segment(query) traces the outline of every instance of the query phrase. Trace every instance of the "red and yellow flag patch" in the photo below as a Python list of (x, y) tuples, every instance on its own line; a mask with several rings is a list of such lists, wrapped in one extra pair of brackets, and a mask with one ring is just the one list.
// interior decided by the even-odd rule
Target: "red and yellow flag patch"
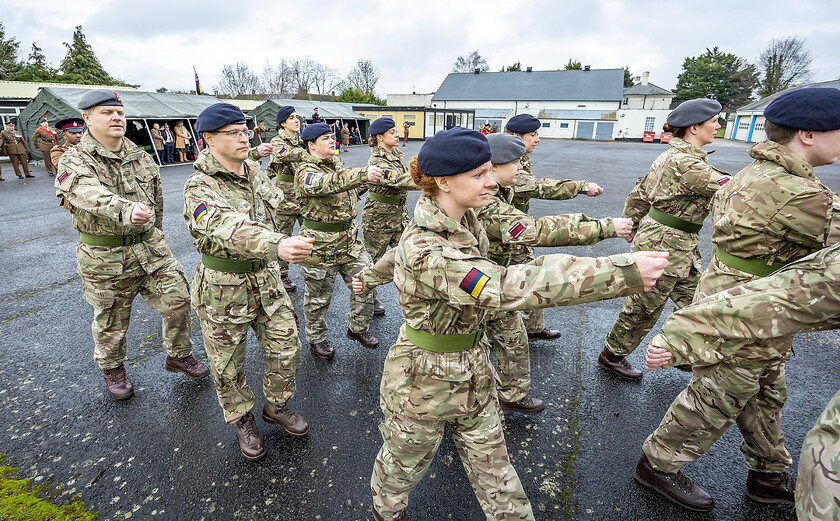
[(479, 297), (486, 284), (491, 278), (476, 268), (472, 268), (461, 282), (459, 285), (460, 289), (466, 292), (476, 299)]

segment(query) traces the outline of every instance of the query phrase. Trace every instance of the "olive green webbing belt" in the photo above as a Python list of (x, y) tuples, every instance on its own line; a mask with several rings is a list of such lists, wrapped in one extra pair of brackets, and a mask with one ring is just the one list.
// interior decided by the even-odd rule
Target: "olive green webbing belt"
[(352, 221), (349, 221), (341, 223), (324, 223), (307, 219), (303, 219), (303, 226), (314, 230), (326, 232), (342, 232), (350, 229)]
[(702, 227), (702, 223), (695, 223), (671, 215), (661, 211), (653, 207), (650, 207), (648, 214), (651, 218), (664, 225), (689, 233), (698, 233)]
[(153, 229), (141, 234), (122, 236), (110, 236), (94, 235), (83, 232), (79, 232), (80, 237), (79, 239), (82, 243), (93, 246), (113, 247), (126, 246), (143, 242), (151, 238), (153, 234)]
[(510, 262), (510, 255), (506, 255), (501, 257), (490, 254), (486, 257), (491, 260), (497, 264), (501, 266), (508, 267)]
[(295, 179), (293, 175), (283, 174), (279, 174), (276, 176), (279, 181), (290, 182), (294, 182)]
[(715, 254), (720, 262), (727, 266), (737, 270), (761, 277), (765, 277), (785, 266), (787, 263), (777, 262), (768, 265), (765, 259), (753, 258), (743, 258), (734, 256), (724, 251), (721, 247), (716, 245), (715, 250)]
[(373, 192), (371, 192), (367, 195), (369, 199), (382, 203), (391, 205), (400, 206), (406, 202), (406, 197), (401, 198), (389, 196)]
[(529, 209), (529, 203), (525, 202), (527, 203), (512, 204), (516, 209), (524, 213), (528, 213)]
[(218, 271), (241, 274), (246, 273), (251, 273), (260, 271), (266, 267), (266, 260), (243, 260), (222, 258), (203, 253), (202, 256), (202, 264), (208, 268)]
[(466, 351), (476, 346), (480, 341), (484, 333), (485, 326), (483, 322), (478, 329), (472, 332), (464, 334), (444, 334), (436, 335), (423, 330), (415, 329), (405, 323), (405, 331), (407, 339), (415, 345), (425, 350), (438, 353), (449, 353)]

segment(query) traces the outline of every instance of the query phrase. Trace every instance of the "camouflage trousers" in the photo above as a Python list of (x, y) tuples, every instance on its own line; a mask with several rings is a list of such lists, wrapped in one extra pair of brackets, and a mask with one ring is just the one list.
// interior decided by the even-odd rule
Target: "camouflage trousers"
[[(375, 202), (382, 207), (389, 208), (393, 206), (394, 210), (391, 221), (386, 223), (374, 216), (370, 216), (367, 212), (363, 213), (362, 223), (363, 235), (363, 242), (365, 249), (371, 257), (372, 263), (376, 263), (385, 253), (389, 247), (393, 248), (397, 246), (404, 230), (404, 226), (394, 229), (393, 226), (395, 222), (402, 223), (403, 216), (405, 212), (404, 206), (389, 205)], [(376, 300), (376, 291), (375, 289), (371, 291)], [(365, 209), (367, 210), (369, 203), (366, 203)]]
[(697, 460), (735, 421), (743, 437), (741, 448), (747, 467), (755, 471), (775, 473), (784, 472), (792, 463), (791, 457), (784, 445), (784, 437), (780, 427), (781, 411), (787, 396), (784, 361), (752, 361), (734, 359), (710, 366), (694, 366), (694, 376), (686, 389), (679, 394), (669, 408), (659, 426), (644, 442), (643, 449), (653, 467), (660, 471), (670, 473), (678, 471), (685, 462)]
[(618, 356), (628, 356), (635, 350), (657, 322), (669, 297), (675, 304), (675, 311), (691, 304), (700, 277), (699, 273), (692, 269), (690, 277), (682, 278), (664, 275), (659, 278), (653, 288), (645, 292), (633, 294), (625, 299), (618, 317), (613, 327), (606, 337), (605, 344), (608, 350)]
[(534, 520), (532, 508), (516, 472), (510, 462), (504, 438), (503, 423), (495, 394), (492, 372), (485, 345), (480, 345), (466, 352), (441, 354), (424, 351), (404, 341), (403, 334), (397, 344), (391, 348), (383, 371), (380, 402), (385, 418), (379, 427), (384, 441), (375, 461), (371, 481), (374, 508), (387, 520), (406, 509), (409, 495), (429, 468), (448, 427), (470, 482), (487, 520)]
[(367, 331), (373, 315), (373, 306), (374, 296), (371, 292), (366, 295), (357, 295), (352, 292), (352, 278), (371, 262), (368, 253), (363, 250), (358, 258), (341, 264), (315, 267), (299, 266), (305, 285), (304, 297), (305, 329), (307, 338), (310, 343), (318, 343), (327, 340), (327, 331), (326, 316), (333, 294), (336, 276), (340, 274), (350, 291), (351, 297), (348, 326), (351, 331), (358, 333)]
[[(543, 309), (529, 309), (521, 311), (522, 318), (524, 322), (527, 333), (538, 333), (542, 331), (546, 328)], [(531, 246), (523, 245), (517, 245), (512, 248), (510, 255), (510, 260), (509, 265), (528, 263), (535, 259), (535, 254), (534, 250)]]
[[(295, 223), (301, 220), (299, 215), (274, 214), (274, 219), (276, 231), (282, 234), (289, 236), (293, 234)], [(281, 275), (288, 275), (289, 271), (289, 264), (287, 261), (278, 258), (278, 263), (280, 267), (280, 271)]]
[(263, 391), (267, 401), (281, 407), (293, 397), (296, 391), (295, 378), (300, 365), (300, 342), (293, 307), (288, 296), (275, 312), (269, 316), (261, 306), (259, 292), (256, 288), (248, 288), (247, 311), (233, 321), (222, 323), (209, 319), (198, 304), (197, 312), (201, 320), (204, 345), (209, 360), (218, 398), (227, 423), (234, 423), (249, 412), (255, 406), (255, 396), (246, 381), (245, 366), (246, 345), (248, 329), (253, 329), (258, 343), (262, 349), (264, 362)]
[(84, 297), (95, 308), (92, 329), (95, 346), (93, 359), (104, 370), (121, 366), (126, 358), (126, 334), (129, 324), (132, 306), (135, 297), (139, 292), (150, 307), (160, 312), (162, 319), (162, 333), (163, 347), (168, 355), (181, 358), (188, 356), (192, 353), (192, 343), (190, 339), (190, 302), (188, 286), (182, 268), (175, 258), (170, 256), (169, 262), (150, 275), (138, 268), (129, 275), (95, 274), (79, 270), (84, 286)]
[(497, 369), (495, 376), (499, 398), (507, 402), (515, 402), (520, 400), (528, 394), (530, 386), (530, 352), (524, 322), (519, 312), (504, 311), (489, 315), (485, 332), (496, 360)]
[(840, 391), (832, 399), (804, 440), (799, 460), (795, 499), (796, 510), (798, 519), (810, 521), (840, 520)]

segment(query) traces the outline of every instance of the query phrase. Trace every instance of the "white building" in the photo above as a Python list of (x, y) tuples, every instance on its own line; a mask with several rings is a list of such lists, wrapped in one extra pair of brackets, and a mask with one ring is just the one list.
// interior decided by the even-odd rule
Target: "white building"
[(637, 141), (643, 140), (645, 133), (654, 132), (654, 140), (659, 140), (663, 131), (662, 128), (671, 110), (670, 107), (676, 94), (649, 82), (649, 72), (644, 72), (639, 83), (623, 90), (624, 95), (618, 114), (618, 122), (616, 126), (615, 139)]
[(410, 94), (387, 94), (387, 106), (399, 106), (430, 107), (431, 101), (434, 94), (421, 94), (414, 93)]
[[(617, 112), (623, 99), (623, 69), (590, 70), (588, 66), (583, 70), (534, 71), (512, 72), (450, 73), (431, 99), (431, 108), (446, 109), (470, 109), (475, 111), (474, 121), (445, 121), (443, 127), (466, 126), (477, 129), (479, 125), (496, 123), (500, 132), (511, 117), (528, 112), (542, 121), (541, 137), (613, 140), (617, 119)], [(435, 127), (435, 122), (427, 121), (426, 130)]]

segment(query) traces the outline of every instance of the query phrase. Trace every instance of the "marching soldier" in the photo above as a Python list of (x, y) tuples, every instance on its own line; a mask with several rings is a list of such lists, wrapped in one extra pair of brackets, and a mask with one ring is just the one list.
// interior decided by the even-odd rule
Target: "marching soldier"
[(246, 459), (257, 460), (265, 456), (265, 448), (251, 411), (255, 404), (254, 394), (246, 382), (244, 363), (248, 330), (253, 329), (264, 354), (263, 390), (266, 399), (261, 416), (264, 421), (281, 425), (292, 436), (304, 436), (310, 428), (308, 422), (287, 404), (295, 393), (295, 378), (300, 362), (300, 344), (295, 316), (291, 301), (281, 285), (278, 258), (294, 263), (305, 259), (312, 251), (312, 240), (288, 236), (276, 230), (276, 209), (284, 196), (259, 169), (259, 164), (249, 159), (249, 139), (253, 136), (240, 109), (231, 104), (219, 103), (206, 108), (198, 117), (196, 129), (207, 145), (194, 164), (196, 171), (186, 182), (184, 216), (202, 259), (192, 278), (192, 303), (201, 321), (205, 349), (210, 361), (219, 401), (227, 424), (234, 424), (241, 453)]
[(34, 148), (40, 151), (43, 155), (47, 172), (50, 177), (54, 176), (56, 170), (55, 163), (52, 162), (50, 153), (53, 147), (57, 145), (58, 140), (54, 129), (50, 129), (46, 116), (42, 116), (39, 121), (39, 126), (34, 133), (32, 137), (32, 141)]
[[(19, 179), (23, 179), (25, 173), (25, 177), (30, 178), (35, 177), (30, 174), (27, 155), (31, 155), (30, 149), (24, 137), (20, 132), (15, 130), (15, 125), (12, 121), (8, 121), (4, 131), (0, 132), (0, 141), (2, 143), (4, 154), (10, 158), (15, 173)], [(23, 174), (20, 171), (22, 166)]]
[(181, 372), (195, 381), (208, 375), (208, 368), (193, 358), (190, 333), (189, 293), (182, 268), (169, 249), (162, 231), (163, 201), (158, 168), (148, 155), (125, 137), (126, 121), (119, 96), (115, 92), (100, 89), (87, 92), (77, 105), (88, 128), (79, 144), (69, 149), (61, 158), (55, 182), (57, 195), (66, 200), (80, 236), (76, 249), (79, 275), (84, 283), (84, 297), (94, 307), (93, 335), (95, 344), (94, 359), (102, 370), (108, 392), (116, 399), (127, 399), (134, 395), (133, 385), (127, 377), (123, 363), (126, 357), (126, 333), (135, 296), (140, 293), (149, 305), (161, 313), (163, 320), (163, 346), (167, 353), (165, 369), (171, 372)]
[(84, 119), (72, 117), (62, 119), (56, 122), (56, 127), (65, 141), (64, 145), (57, 144), (48, 152), (53, 165), (58, 165), (59, 161), (62, 156), (69, 148), (78, 144), (81, 140), (84, 129)]

